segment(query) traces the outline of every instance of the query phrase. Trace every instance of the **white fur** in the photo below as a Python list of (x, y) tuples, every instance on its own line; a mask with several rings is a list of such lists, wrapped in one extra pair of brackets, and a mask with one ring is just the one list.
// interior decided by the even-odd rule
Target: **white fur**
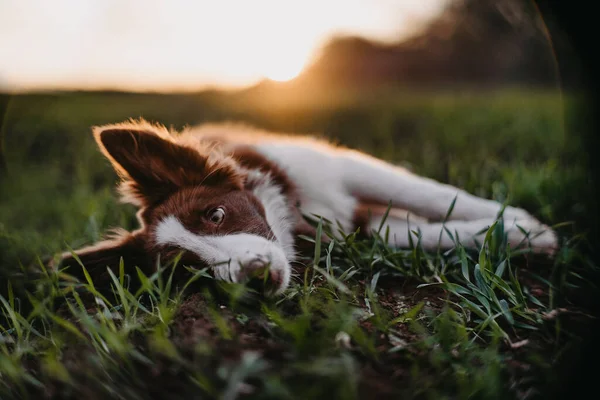
[(175, 246), (194, 253), (210, 266), (214, 268), (216, 278), (232, 282), (240, 282), (243, 267), (258, 260), (265, 260), (265, 265), (270, 262), (270, 268), (279, 272), (282, 278), (278, 293), (286, 288), (290, 281), (291, 268), (281, 246), (260, 236), (248, 234), (235, 234), (219, 236), (205, 236), (195, 234), (186, 229), (175, 216), (167, 216), (156, 226), (155, 237), (157, 244)]
[[(298, 185), (307, 204), (303, 204), (303, 209), (311, 213), (319, 213), (323, 216), (334, 220), (337, 216), (343, 226), (350, 225), (354, 209), (357, 203), (357, 197), (374, 199), (383, 205), (391, 201), (394, 208), (405, 209), (428, 219), (440, 220), (444, 218), (454, 198), (458, 196), (450, 219), (465, 220), (475, 220), (483, 218), (494, 218), (502, 206), (497, 202), (477, 197), (453, 186), (440, 183), (428, 178), (415, 175), (406, 170), (356, 151), (325, 146), (316, 146), (311, 143), (302, 144), (282, 141), (278, 143), (264, 143), (257, 146), (262, 153), (287, 168), (287, 172)], [(521, 220), (534, 218), (524, 210), (508, 206), (503, 213), (506, 220)]]
[(266, 218), (267, 222), (285, 253), (288, 261), (294, 261), (296, 257), (294, 249), (294, 238), (292, 233), (293, 223), (293, 217), (287, 201), (282, 192), (280, 187), (272, 182), (269, 176), (257, 170), (249, 171), (249, 181), (253, 181), (254, 185), (252, 192), (261, 202), (265, 210)]
[(338, 221), (345, 231), (349, 232), (353, 230), (352, 222), (357, 204), (357, 200), (346, 188), (341, 178), (344, 174), (343, 166), (338, 160), (335, 153), (329, 153), (324, 149), (315, 147), (315, 143), (293, 142), (280, 141), (257, 144), (257, 149), (264, 155), (284, 167), (287, 173), (297, 186), (301, 200), (301, 209), (306, 214), (315, 214), (334, 222)]
[[(394, 209), (402, 209), (414, 216), (418, 216), (423, 232), (438, 232), (434, 236), (438, 237), (441, 224), (427, 221), (442, 221), (455, 197), (456, 203), (448, 221), (456, 224), (457, 230), (465, 232), (476, 232), (495, 220), (502, 206), (499, 202), (477, 197), (458, 188), (416, 175), (404, 169), (357, 151), (338, 147), (312, 137), (302, 136), (280, 135), (237, 124), (208, 124), (191, 129), (186, 133), (200, 137), (223, 137), (233, 143), (250, 145), (283, 168), (299, 189), (302, 213), (315, 214), (339, 223), (345, 231), (355, 230), (352, 221), (357, 205), (366, 199), (385, 206), (391, 201)], [(536, 240), (542, 251), (551, 253), (556, 249), (558, 241), (555, 233), (524, 210), (510, 206), (505, 208), (503, 216), (507, 226), (516, 221), (527, 230), (547, 231)], [(513, 228), (508, 235), (516, 240), (523, 234)], [(453, 247), (453, 243), (442, 243), (442, 247)], [(407, 245), (402, 242), (398, 245)]]
[[(449, 220), (477, 220), (483, 218), (495, 218), (501, 208), (501, 204), (492, 200), (479, 198), (453, 186), (445, 184), (423, 177), (415, 175), (402, 168), (394, 166), (377, 159), (355, 151), (344, 151), (339, 158), (345, 172), (343, 178), (347, 190), (354, 194), (371, 198), (386, 203), (391, 200), (394, 207), (405, 208), (428, 219), (443, 220), (452, 202), (456, 196), (456, 202)], [(504, 212), (504, 218), (511, 221), (517, 219), (521, 220), (533, 218), (526, 211), (512, 207), (507, 207)]]
[[(386, 204), (391, 201), (394, 209), (403, 209), (419, 217), (419, 227), (426, 238), (433, 237), (435, 241), (427, 239), (423, 244), (428, 249), (437, 249), (441, 224), (430, 223), (426, 220), (442, 221), (456, 196), (455, 206), (448, 220), (457, 222), (446, 223), (452, 233), (455, 228), (466, 244), (473, 244), (473, 235), (493, 223), (502, 207), (498, 202), (477, 197), (455, 187), (413, 174), (408, 171), (357, 151), (337, 148), (319, 142), (281, 139), (257, 144), (257, 148), (262, 154), (283, 166), (299, 188), (304, 213), (313, 213), (334, 221), (338, 221), (348, 233), (352, 227), (352, 219), (359, 200), (367, 198), (380, 204)], [(531, 241), (534, 250), (551, 253), (557, 248), (557, 238), (555, 233), (524, 210), (508, 206), (503, 213), (510, 242), (516, 244), (526, 238), (514, 223), (535, 234), (545, 232)], [(396, 244), (402, 247), (409, 246), (405, 219), (393, 232), (400, 238)], [(444, 233), (447, 240), (443, 239), (441, 245), (445, 248), (450, 248), (454, 245)]]
[[(381, 235), (385, 234), (386, 228), (389, 228), (389, 234), (390, 244), (399, 247), (406, 247), (410, 246), (409, 235), (412, 235), (413, 242), (417, 243), (417, 238), (411, 231), (420, 232), (422, 246), (427, 249), (435, 249), (439, 245), (443, 248), (450, 248), (454, 247), (454, 242), (444, 229), (446, 229), (465, 246), (475, 246), (475, 239), (481, 244), (488, 228), (495, 222), (495, 218), (487, 218), (469, 221), (461, 221), (455, 220), (444, 223), (438, 222), (432, 223), (422, 220), (413, 220), (409, 218), (399, 218), (395, 216), (389, 215), (382, 228)], [(511, 222), (506, 220), (504, 228), (510, 246), (514, 248), (520, 245), (525, 247), (530, 246), (534, 250), (551, 253), (555, 250), (557, 239), (555, 233), (548, 227), (531, 220), (517, 220)], [(379, 229), (381, 217), (370, 220), (370, 228), (374, 230)], [(525, 234), (517, 227), (521, 226), (529, 235)]]

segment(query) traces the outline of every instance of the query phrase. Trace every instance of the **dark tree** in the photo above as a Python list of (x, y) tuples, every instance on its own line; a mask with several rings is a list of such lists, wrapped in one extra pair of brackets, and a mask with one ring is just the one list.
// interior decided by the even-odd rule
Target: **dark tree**
[(411, 37), (393, 44), (376, 43), (362, 38), (342, 37), (334, 39), (323, 49), (321, 57), (304, 75), (304, 80), (328, 84), (355, 85), (388, 84), (392, 83), (425, 85), (449, 84), (486, 85), (522, 84), (555, 86), (557, 82), (556, 66), (551, 45), (543, 21), (533, 2), (518, 0), (456, 0), (449, 3), (446, 9), (428, 23), (422, 30)]

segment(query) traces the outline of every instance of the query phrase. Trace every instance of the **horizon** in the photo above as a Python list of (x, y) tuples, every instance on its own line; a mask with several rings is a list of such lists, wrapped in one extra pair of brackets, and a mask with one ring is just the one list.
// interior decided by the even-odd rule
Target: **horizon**
[[(243, 1), (226, 0), (216, 3), (204, 1), (190, 3), (180, 0), (148, 3), (141, 0), (116, 1), (111, 0), (100, 3), (86, 3), (74, 0), (59, 0), (49, 3), (38, 0), (15, 0), (0, 3), (0, 92), (83, 90), (157, 92), (171, 91), (192, 92), (202, 90), (234, 90), (250, 87), (264, 80), (284, 82), (294, 79), (317, 58), (322, 47), (336, 36), (359, 36), (373, 41), (398, 42), (407, 38), (440, 12), (449, 0), (409, 0), (401, 2), (390, 0), (329, 0), (325, 2), (311, 0), (282, 3), (276, 0), (257, 0), (251, 4)], [(204, 36), (208, 40), (196, 40)]]

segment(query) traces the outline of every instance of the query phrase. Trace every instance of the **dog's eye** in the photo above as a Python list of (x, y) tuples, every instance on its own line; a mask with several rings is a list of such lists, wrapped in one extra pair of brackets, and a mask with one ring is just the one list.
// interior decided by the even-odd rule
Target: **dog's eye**
[(225, 216), (225, 212), (223, 208), (221, 206), (210, 211), (208, 216), (209, 216), (210, 221), (215, 224), (220, 224), (223, 220)]

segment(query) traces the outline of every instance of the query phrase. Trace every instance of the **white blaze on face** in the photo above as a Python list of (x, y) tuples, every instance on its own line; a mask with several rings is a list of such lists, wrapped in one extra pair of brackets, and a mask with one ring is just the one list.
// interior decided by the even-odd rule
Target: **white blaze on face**
[(294, 261), (296, 256), (294, 249), (294, 238), (292, 234), (293, 221), (293, 217), (289, 208), (286, 197), (282, 194), (280, 187), (272, 182), (269, 176), (257, 170), (253, 170), (248, 173), (248, 181), (253, 184), (252, 193), (259, 199), (265, 210), (266, 219), (269, 226), (285, 253), (288, 261)]
[(270, 241), (263, 237), (255, 235), (242, 233), (218, 236), (214, 235), (198, 235), (188, 231), (175, 216), (168, 216), (159, 223), (155, 231), (156, 243), (162, 245), (172, 245), (191, 252), (195, 254), (210, 266), (214, 266), (215, 277), (222, 280), (239, 283), (243, 275), (242, 270), (244, 266), (248, 265), (258, 259), (266, 259), (270, 264), (270, 269), (280, 274), (281, 283), (277, 291), (278, 294), (286, 288), (290, 281), (291, 268), (283, 250), (277, 242)]

